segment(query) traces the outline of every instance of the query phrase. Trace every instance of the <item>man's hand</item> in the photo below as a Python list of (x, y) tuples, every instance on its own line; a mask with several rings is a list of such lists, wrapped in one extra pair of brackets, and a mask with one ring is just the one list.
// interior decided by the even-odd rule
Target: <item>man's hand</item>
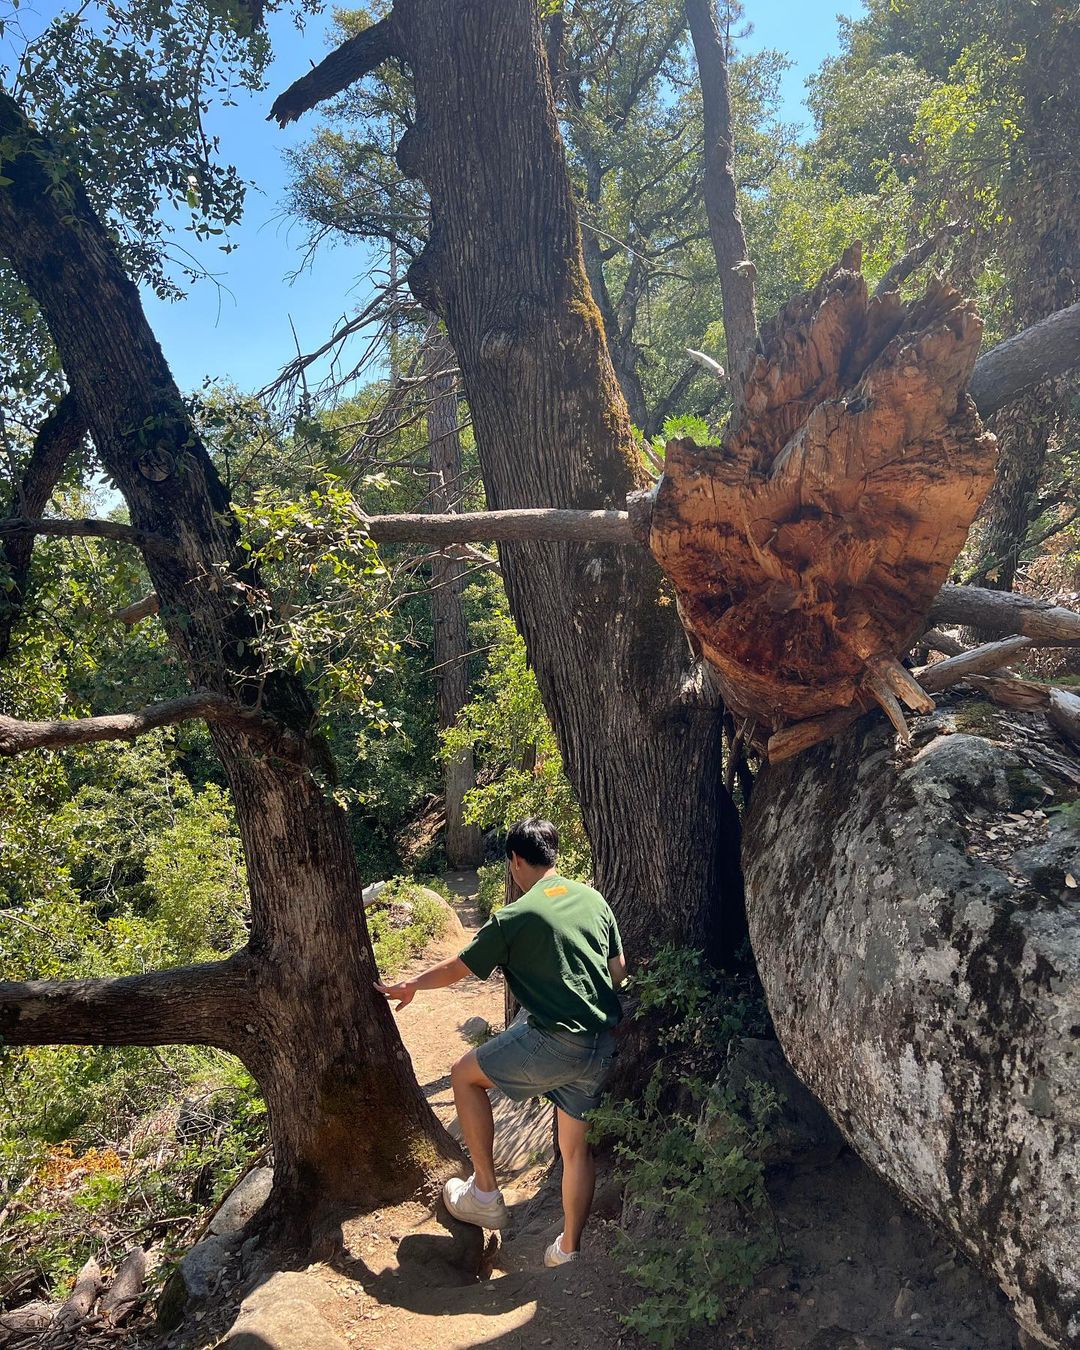
[(386, 985), (376, 982), (374, 987), (389, 1000), (397, 1000), (397, 1007), (394, 1011), (399, 1011), (410, 1003), (417, 991), (443, 988), (470, 974), (470, 970), (458, 956), (442, 962), (417, 976), (413, 980), (391, 985)]
[(374, 987), (389, 1000), (398, 1000), (395, 1011), (399, 1012), (411, 1002), (416, 992), (416, 986), (411, 981), (387, 986), (376, 982)]

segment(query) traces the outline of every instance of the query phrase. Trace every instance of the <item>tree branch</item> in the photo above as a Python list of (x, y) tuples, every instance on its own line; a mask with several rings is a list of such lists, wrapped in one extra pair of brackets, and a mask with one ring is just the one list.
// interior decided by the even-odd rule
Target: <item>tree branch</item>
[(310, 758), (305, 741), (263, 713), (243, 707), (224, 695), (208, 691), (198, 691), (192, 694), (147, 707), (136, 712), (49, 721), (24, 721), (0, 715), (0, 756), (12, 756), (39, 748), (56, 749), (81, 746), (102, 741), (130, 739), (159, 728), (189, 720), (200, 719), (239, 731), (249, 740), (279, 758), (305, 764)]
[(738, 206), (727, 47), (718, 25), (715, 0), (685, 0), (685, 10), (696, 52), (703, 103), (704, 157), (703, 193), (722, 294), (727, 359), (737, 408), (741, 405), (744, 378), (758, 343), (754, 290), (755, 267), (748, 257), (746, 241)]
[(1042, 644), (1068, 645), (1080, 642), (1080, 614), (1048, 602), (1013, 593), (967, 586), (946, 585), (940, 590), (930, 610), (928, 621), (931, 625), (962, 624), (989, 635), (1022, 634)]
[(160, 597), (155, 592), (151, 592), (139, 600), (112, 613), (112, 618), (130, 627), (145, 618), (158, 614), (161, 607)]
[[(43, 512), (63, 472), (68, 459), (86, 434), (88, 427), (73, 393), (68, 392), (59, 400), (40, 427), (26, 468), (12, 495), (11, 510), (21, 517), (37, 517)], [(6, 594), (0, 592), (0, 660), (7, 654), (13, 625), (22, 607), (33, 548), (33, 533), (15, 534), (0, 551), (0, 557), (6, 562), (12, 586)]]
[[(999, 668), (1033, 644), (1030, 640), (1022, 637), (1012, 637), (1005, 640), (987, 644), (914, 672), (922, 688), (928, 692), (941, 692), (979, 673)], [(837, 735), (869, 711), (858, 702), (848, 708), (836, 709), (821, 716), (802, 720), (779, 730), (769, 738), (767, 750), (770, 763), (780, 762)]]
[(275, 100), (267, 120), (276, 120), (281, 127), (297, 119), (323, 101), (334, 96), (390, 59), (404, 56), (392, 10), (390, 15), (351, 38), (332, 52), (303, 77), (296, 81)]
[(442, 515), (408, 514), (364, 517), (370, 539), (380, 543), (418, 542), (431, 545), (474, 543), (535, 541), (575, 541), (599, 543), (630, 544), (635, 542), (628, 513), (621, 511), (588, 511), (555, 508), (510, 510)]
[(985, 419), (1029, 388), (1080, 367), (1080, 302), (1055, 313), (990, 349), (977, 360), (968, 388), (981, 416)]
[(237, 1052), (245, 1040), (239, 1015), (250, 996), (245, 969), (249, 959), (244, 952), (225, 961), (125, 977), (68, 981), (0, 982), (0, 1041), (13, 1045), (79, 1044), (126, 1045), (203, 1044)]
[(15, 518), (0, 519), (0, 536), (29, 537), (36, 535), (50, 535), (60, 537), (86, 537), (101, 538), (130, 544), (144, 552), (156, 553), (164, 557), (177, 558), (181, 552), (172, 541), (162, 536), (118, 522), (96, 519)]
[(879, 298), (892, 291), (896, 291), (911, 274), (939, 249), (946, 239), (960, 232), (963, 227), (961, 221), (954, 221), (946, 224), (933, 234), (908, 250), (885, 272), (875, 289), (875, 296)]

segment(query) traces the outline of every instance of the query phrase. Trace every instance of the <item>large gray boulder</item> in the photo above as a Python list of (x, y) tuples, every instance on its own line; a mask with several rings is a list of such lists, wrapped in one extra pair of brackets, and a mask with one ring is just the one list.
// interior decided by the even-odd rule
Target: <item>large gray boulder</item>
[(839, 740), (767, 771), (756, 786), (743, 846), (751, 938), (775, 1025), (787, 1057), (864, 1160), (1001, 1283), (1025, 1332), (1059, 1350), (1080, 1345), (1080, 810), (1080, 761), (1044, 719), (960, 700), (917, 723), (910, 751), (898, 750), (885, 726), (863, 723)]

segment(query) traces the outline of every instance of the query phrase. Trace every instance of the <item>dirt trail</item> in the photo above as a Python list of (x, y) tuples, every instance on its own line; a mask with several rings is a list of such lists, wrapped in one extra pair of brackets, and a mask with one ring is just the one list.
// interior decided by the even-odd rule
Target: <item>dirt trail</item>
[[(560, 1230), (558, 1187), (537, 1157), (550, 1143), (549, 1108), (496, 1102), (497, 1153), (513, 1223), (501, 1243), (415, 1203), (346, 1221), (343, 1249), (333, 1262), (271, 1277), (245, 1301), (245, 1310), (262, 1298), (260, 1328), (209, 1342), (231, 1350), (443, 1350), (643, 1349), (645, 1343), (618, 1321), (637, 1296), (611, 1256), (623, 1209), (620, 1187), (602, 1172), (580, 1262), (551, 1272), (541, 1265), (544, 1248)], [(784, 1258), (762, 1273), (727, 1321), (690, 1337), (687, 1350), (757, 1347), (778, 1350), (1014, 1350), (1021, 1345), (1000, 1293), (900, 1203), (849, 1150), (840, 1145), (769, 1169), (770, 1200), (783, 1236)], [(454, 1121), (448, 1067), (468, 1044), (460, 1027), (477, 1014), (499, 1030), (503, 1013), (502, 981), (493, 977), (418, 996), (401, 1015), (400, 1026), (420, 1081), (440, 1119)], [(476, 931), (475, 874), (453, 873), (448, 878), (466, 935)], [(460, 932), (437, 944), (409, 968), (408, 974), (461, 949)]]

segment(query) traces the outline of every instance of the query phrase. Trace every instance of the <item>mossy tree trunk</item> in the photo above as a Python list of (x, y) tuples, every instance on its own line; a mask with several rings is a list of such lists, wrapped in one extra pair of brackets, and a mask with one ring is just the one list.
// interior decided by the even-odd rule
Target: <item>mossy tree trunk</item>
[[(443, 318), (459, 361), (474, 423), (489, 507), (619, 508), (645, 480), (584, 268), (581, 243), (545, 60), (537, 6), (530, 0), (399, 0), (391, 17), (394, 39), (413, 71), (418, 117), (398, 147), (402, 171), (423, 181), (431, 197), (430, 243), (409, 269), (409, 282), (420, 302)], [(664, 940), (695, 943), (723, 956), (740, 942), (743, 930), (735, 812), (721, 780), (721, 720), (714, 708), (697, 708), (680, 697), (690, 658), (672, 596), (652, 560), (641, 550), (573, 543), (502, 545), (501, 562), (512, 611), (525, 639), (593, 845), (596, 883), (617, 908), (631, 950), (641, 954)]]

